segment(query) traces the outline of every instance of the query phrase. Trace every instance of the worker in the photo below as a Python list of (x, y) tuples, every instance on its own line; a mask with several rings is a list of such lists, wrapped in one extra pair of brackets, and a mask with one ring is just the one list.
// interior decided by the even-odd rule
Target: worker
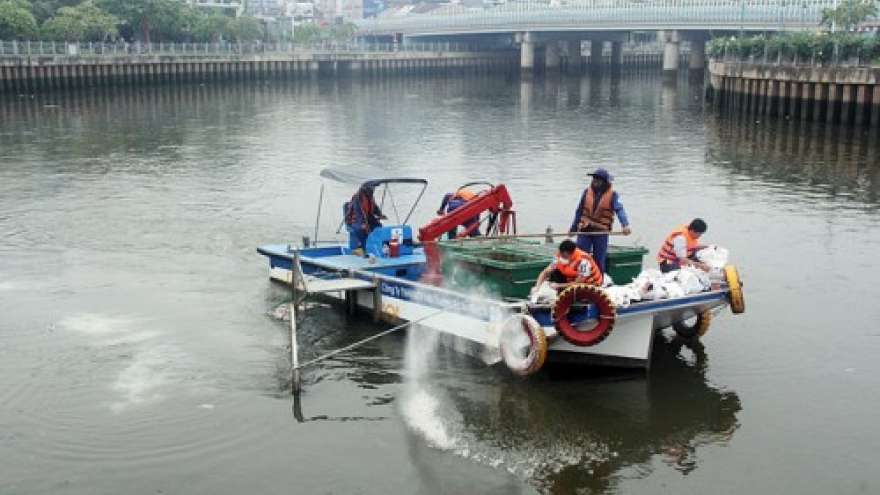
[(346, 227), (349, 232), (349, 245), (352, 252), (356, 254), (363, 254), (368, 234), (382, 225), (380, 221), (387, 218), (376, 203), (374, 198), (375, 184), (365, 183), (353, 196), (348, 204), (345, 219)]
[(661, 272), (665, 273), (688, 266), (696, 267), (709, 272), (709, 265), (698, 260), (695, 253), (707, 246), (698, 244), (698, 240), (707, 230), (707, 225), (705, 221), (699, 218), (695, 218), (689, 224), (681, 226), (670, 233), (659, 250), (657, 257)]
[(572, 240), (565, 240), (560, 243), (555, 259), (540, 273), (532, 290), (533, 293), (537, 291), (545, 280), (549, 280), (550, 287), (558, 291), (571, 285), (584, 283), (601, 287), (603, 283), (603, 273), (599, 270), (596, 262), (590, 255), (578, 248)]
[(613, 176), (604, 168), (597, 168), (594, 172), (587, 175), (592, 177), (590, 185), (583, 193), (576, 209), (574, 218), (569, 232), (577, 232), (590, 233), (591, 235), (577, 235), (577, 247), (593, 256), (603, 274), (605, 273), (609, 236), (601, 233), (612, 231), (615, 214), (622, 224), (622, 234), (627, 235), (631, 233), (627, 216), (618, 194), (612, 187)]
[[(450, 213), (459, 208), (474, 198), (476, 194), (466, 189), (461, 188), (456, 191), (447, 193), (444, 196), (440, 206), (436, 213), (438, 215), (442, 215)], [(463, 222), (463, 226), (467, 229), (479, 223), (479, 214)], [(454, 227), (446, 233), (448, 239), (453, 239), (457, 237), (457, 228)], [(469, 237), (475, 237), (480, 235), (479, 227), (474, 227), (469, 233)]]

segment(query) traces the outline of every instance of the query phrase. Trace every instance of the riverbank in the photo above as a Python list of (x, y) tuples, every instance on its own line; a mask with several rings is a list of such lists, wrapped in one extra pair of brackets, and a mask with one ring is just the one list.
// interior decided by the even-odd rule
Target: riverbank
[(835, 66), (825, 67), (735, 62), (725, 62), (710, 60), (709, 67), (711, 97), (716, 107), (746, 115), (766, 115), (797, 119), (876, 127), (880, 124), (880, 68)]
[(307, 52), (263, 54), (189, 55), (157, 54), (121, 55), (8, 57), (0, 60), (0, 92), (22, 92), (100, 86), (120, 86), (144, 84), (237, 81), (264, 79), (285, 79), (345, 75), (377, 75), (385, 73), (430, 73), (456, 71), (474, 73), (516, 70), (519, 60), (517, 53), (495, 52), (421, 52), (400, 51), (396, 52)]
[[(158, 44), (0, 42), (0, 93), (29, 93), (47, 90), (168, 83), (198, 83), (277, 79), (308, 79), (314, 77), (331, 77), (417, 74), (519, 72), (522, 56), (518, 48), (488, 49), (455, 43), (393, 44), (333, 44), (306, 45), (253, 43), (247, 44)], [(557, 56), (553, 65), (548, 62), (551, 58), (541, 48), (536, 69), (541, 72), (555, 70), (577, 73), (587, 70), (650, 70), (662, 68), (663, 48), (649, 44), (625, 46), (616, 63), (611, 50), (602, 50), (596, 62), (591, 49), (571, 59)], [(681, 53), (684, 60), (690, 53)]]

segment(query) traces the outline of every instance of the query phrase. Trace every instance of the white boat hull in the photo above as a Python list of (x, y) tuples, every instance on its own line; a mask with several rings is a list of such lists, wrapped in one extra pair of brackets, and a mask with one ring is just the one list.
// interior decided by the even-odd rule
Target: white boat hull
[[(381, 312), (383, 320), (389, 323), (416, 321), (417, 331), (432, 331), (447, 337), (444, 342), (461, 352), (476, 357), (491, 365), (500, 362), (499, 337), (503, 323), (512, 314), (521, 311), (522, 305), (473, 297), (467, 298), (471, 307), (461, 307), (462, 295), (442, 288), (428, 287), (409, 281), (382, 278)], [(555, 328), (547, 323), (542, 325), (549, 342), (548, 359), (557, 361), (641, 368), (649, 367), (655, 331), (670, 325), (675, 316), (684, 313), (693, 314), (724, 305), (724, 299), (717, 298), (698, 304), (687, 297), (679, 301), (667, 301), (655, 309), (639, 311), (620, 310), (613, 331), (598, 344), (586, 347), (574, 345), (559, 337)], [(373, 314), (375, 298), (370, 291), (355, 292), (357, 307)], [(278, 267), (272, 267), (270, 275), (272, 279), (287, 284), (291, 284), (291, 271)], [(343, 291), (324, 294), (340, 301), (346, 300)], [(588, 327), (594, 323), (589, 321), (582, 324)]]

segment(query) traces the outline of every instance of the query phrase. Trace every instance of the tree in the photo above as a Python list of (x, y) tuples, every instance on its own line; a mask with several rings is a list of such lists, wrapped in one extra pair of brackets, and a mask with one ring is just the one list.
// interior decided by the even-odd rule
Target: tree
[(79, 4), (83, 0), (32, 0), (32, 6), (31, 11), (36, 18), (38, 23), (41, 24), (50, 18), (55, 16), (60, 8), (65, 7), (73, 7)]
[(295, 27), (293, 39), (295, 43), (313, 44), (319, 42), (321, 38), (321, 31), (318, 25), (314, 23), (305, 23)]
[(863, 22), (868, 19), (877, 15), (877, 8), (873, 0), (846, 0), (833, 8), (823, 8), (821, 12), (821, 16), (820, 24), (831, 27), (841, 26), (848, 31), (849, 27)]
[(339, 25), (332, 27), (331, 36), (333, 40), (341, 42), (350, 40), (357, 36), (358, 32), (358, 27), (354, 24), (349, 22), (344, 24)]
[(222, 39), (230, 39), (229, 35), (230, 31), (230, 18), (220, 13), (214, 12), (197, 18), (193, 29), (193, 36), (197, 41), (206, 42), (216, 42)]
[(24, 38), (28, 39), (34, 37), (38, 31), (38, 27), (36, 19), (32, 13), (28, 10), (29, 3), (16, 0), (4, 0), (0, 2), (0, 39), (11, 39)]
[(146, 42), (148, 37), (150, 42), (163, 41), (186, 41), (192, 36), (192, 30), (196, 20), (196, 14), (185, 2), (176, 0), (138, 0), (134, 1), (106, 0), (97, 0), (98, 5), (121, 20), (120, 33), (127, 38), (141, 38)]
[(234, 19), (230, 19), (228, 26), (230, 38), (234, 39), (240, 42), (251, 41), (262, 39), (264, 31), (263, 25), (257, 18), (250, 16), (242, 16)]
[(68, 40), (95, 41), (102, 41), (108, 37), (115, 37), (118, 33), (117, 25), (118, 21), (116, 17), (104, 11), (98, 7), (91, 0), (87, 0), (75, 7), (63, 7), (59, 9), (57, 15), (47, 20), (42, 27), (43, 35), (50, 39), (61, 41)]

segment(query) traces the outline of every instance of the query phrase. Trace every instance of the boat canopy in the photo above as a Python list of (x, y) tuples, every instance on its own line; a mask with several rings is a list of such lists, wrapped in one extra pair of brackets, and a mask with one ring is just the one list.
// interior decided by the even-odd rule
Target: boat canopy
[(420, 184), (427, 185), (427, 180), (423, 178), (408, 177), (402, 176), (388, 176), (385, 172), (366, 169), (353, 170), (355, 171), (332, 168), (322, 169), (319, 176), (342, 183), (356, 185), (370, 184), (376, 186), (383, 184), (398, 183)]

